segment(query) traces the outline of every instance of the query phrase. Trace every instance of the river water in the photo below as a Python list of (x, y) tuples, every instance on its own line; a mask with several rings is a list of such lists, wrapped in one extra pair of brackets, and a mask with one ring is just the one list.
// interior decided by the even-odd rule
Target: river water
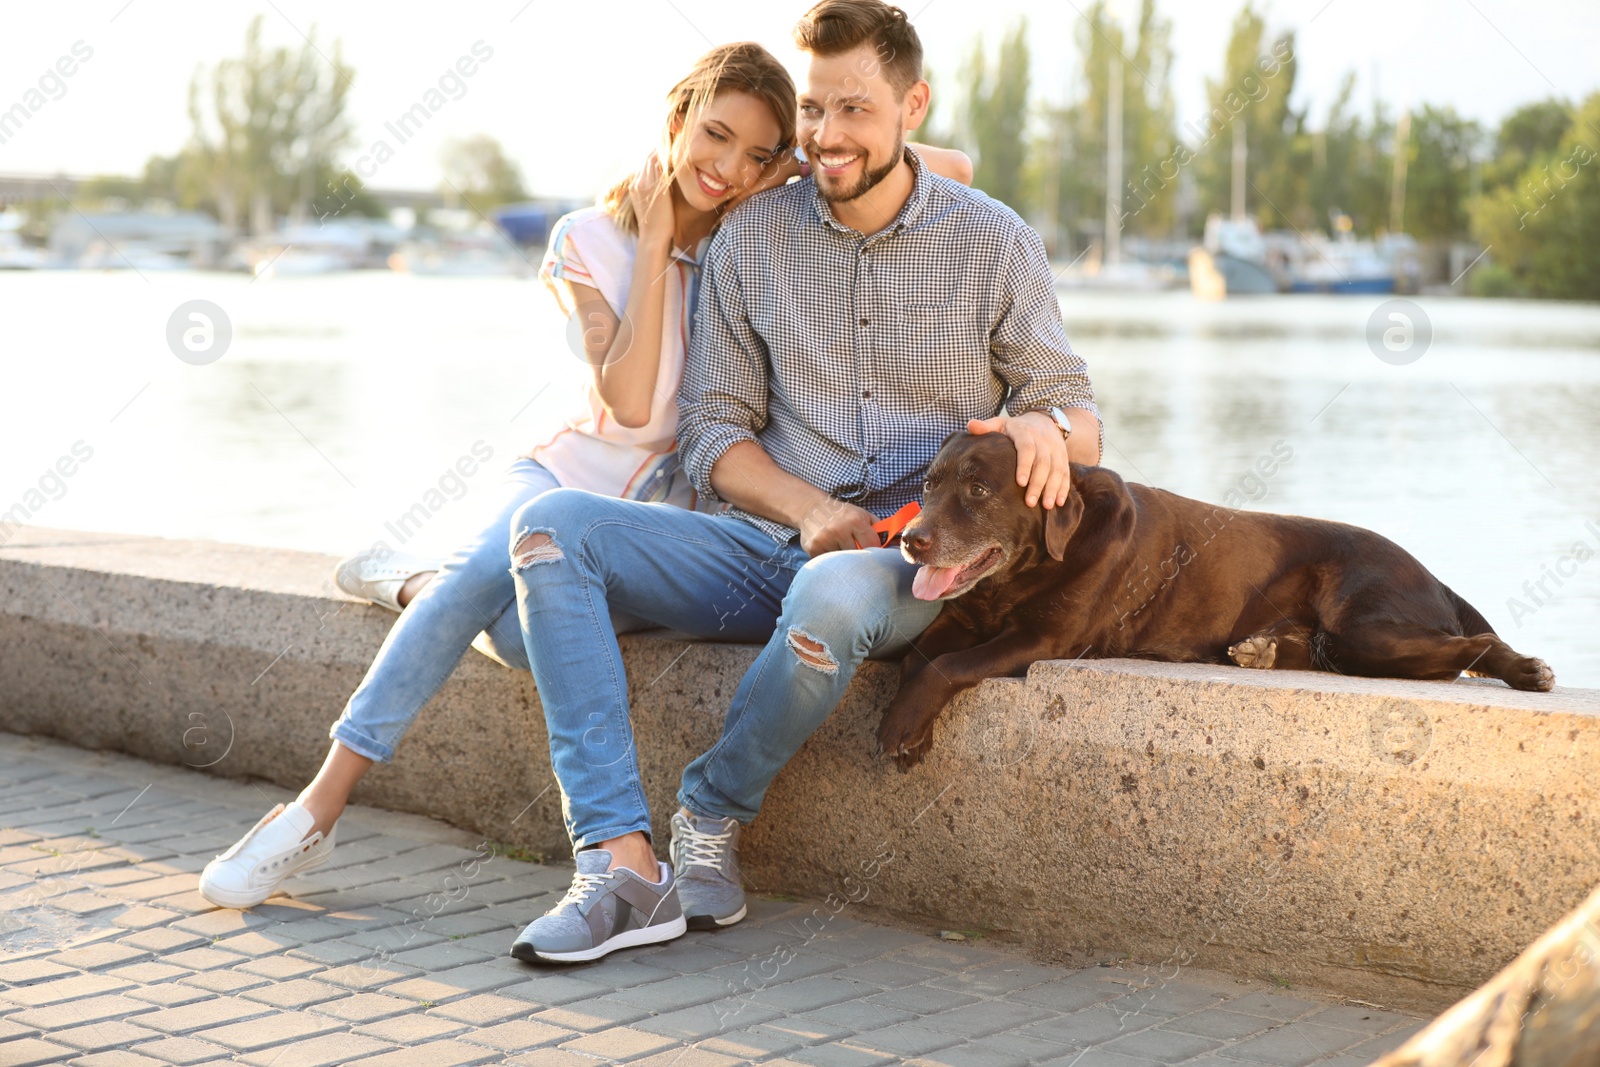
[[(552, 302), (536, 279), (421, 277), (383, 272), (257, 280), (223, 274), (20, 272), (0, 275), (0, 357), (4, 384), (0, 514), (20, 503), (38, 525), (220, 540), (344, 553), (381, 539), (413, 551), (442, 551), (480, 524), (503, 468), (566, 409), (584, 371), (568, 350)], [(1106, 462), (1125, 477), (1200, 498), (1359, 523), (1398, 541), (1477, 607), (1516, 648), (1549, 659), (1562, 685), (1600, 686), (1600, 414), (1600, 306), (1418, 298), (1432, 325), (1432, 341), (1412, 363), (1378, 359), (1366, 336), (1382, 297), (1271, 297), (1203, 305), (1186, 294), (1061, 293), (1070, 338), (1088, 360), (1107, 425)], [(220, 305), (233, 325), (226, 354), (205, 366), (179, 361), (166, 341), (173, 310), (195, 298)]]

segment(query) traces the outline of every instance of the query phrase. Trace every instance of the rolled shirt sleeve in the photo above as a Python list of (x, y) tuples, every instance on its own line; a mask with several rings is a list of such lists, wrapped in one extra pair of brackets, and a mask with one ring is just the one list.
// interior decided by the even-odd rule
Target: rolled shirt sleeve
[(733, 247), (721, 234), (710, 243), (701, 272), (699, 297), (691, 335), (691, 341), (678, 400), (680, 459), (695, 489), (708, 500), (720, 500), (711, 483), (711, 469), (729, 448), (741, 441), (756, 441), (768, 418), (769, 362), (765, 344), (749, 322)]
[[(1011, 391), (1006, 406), (1012, 415), (1053, 407), (1086, 409), (1094, 413), (1101, 424), (1085, 360), (1070, 347), (1054, 287), (1054, 279), (1041, 238), (1030, 226), (1018, 226), (1006, 264), (1001, 313), (991, 335), (992, 366)], [(1103, 423), (1098, 429), (1103, 446)]]

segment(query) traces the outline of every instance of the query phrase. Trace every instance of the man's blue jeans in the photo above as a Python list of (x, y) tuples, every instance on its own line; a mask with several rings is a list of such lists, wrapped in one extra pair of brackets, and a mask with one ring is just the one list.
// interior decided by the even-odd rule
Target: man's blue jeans
[[(575, 850), (650, 827), (629, 717), (626, 678), (610, 615), (614, 610), (694, 636), (766, 645), (735, 692), (719, 742), (685, 769), (678, 801), (697, 815), (753, 820), (772, 779), (837, 704), (862, 660), (900, 656), (938, 613), (940, 604), (919, 601), (910, 594), (914, 567), (890, 549), (830, 552), (810, 560), (797, 543), (778, 545), (766, 532), (738, 519), (558, 488), (522, 506), (512, 524), (511, 555), (524, 638), (546, 718), (553, 766), (563, 793), (564, 818)], [(541, 532), (549, 543), (523, 544)]]

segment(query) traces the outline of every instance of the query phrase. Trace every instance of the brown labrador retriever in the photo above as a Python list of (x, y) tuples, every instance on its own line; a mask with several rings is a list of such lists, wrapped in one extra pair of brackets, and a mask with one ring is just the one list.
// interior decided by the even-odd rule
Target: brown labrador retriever
[(924, 485), (923, 510), (902, 532), (902, 555), (921, 566), (913, 582), (915, 596), (944, 600), (944, 608), (904, 660), (898, 692), (884, 714), (878, 735), (881, 749), (905, 769), (920, 761), (931, 745), (933, 723), (953, 696), (989, 677), (1020, 676), (1038, 659), (1124, 657), (1237, 665), (1261, 669), (1321, 670), (1361, 676), (1448, 680), (1464, 672), (1502, 679), (1516, 689), (1549, 691), (1555, 675), (1543, 661), (1517, 653), (1497, 636), (1481, 615), (1396, 544), (1368, 530), (1336, 522), (1223, 508), (1124, 480), (1108, 468), (1072, 464), (1069, 502), (1051, 510), (1028, 508), (1015, 476), (1017, 453), (1006, 435), (957, 433), (947, 440), (931, 465)]

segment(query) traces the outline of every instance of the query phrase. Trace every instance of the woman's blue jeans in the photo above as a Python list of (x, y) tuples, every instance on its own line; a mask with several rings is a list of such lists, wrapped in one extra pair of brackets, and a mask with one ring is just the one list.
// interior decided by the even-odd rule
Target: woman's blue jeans
[[(390, 631), (362, 681), (329, 734), (352, 752), (380, 762), (390, 762), (399, 742), (419, 711), (445, 683), (470, 646), (515, 669), (529, 670), (516, 604), (516, 587), (511, 573), (508, 549), (512, 521), (523, 506), (558, 485), (553, 475), (536, 461), (521, 458), (508, 469), (497, 508), (482, 533), (449, 556), (436, 575), (408, 605)], [(616, 624), (622, 632), (648, 626), (638, 620), (619, 618)]]

